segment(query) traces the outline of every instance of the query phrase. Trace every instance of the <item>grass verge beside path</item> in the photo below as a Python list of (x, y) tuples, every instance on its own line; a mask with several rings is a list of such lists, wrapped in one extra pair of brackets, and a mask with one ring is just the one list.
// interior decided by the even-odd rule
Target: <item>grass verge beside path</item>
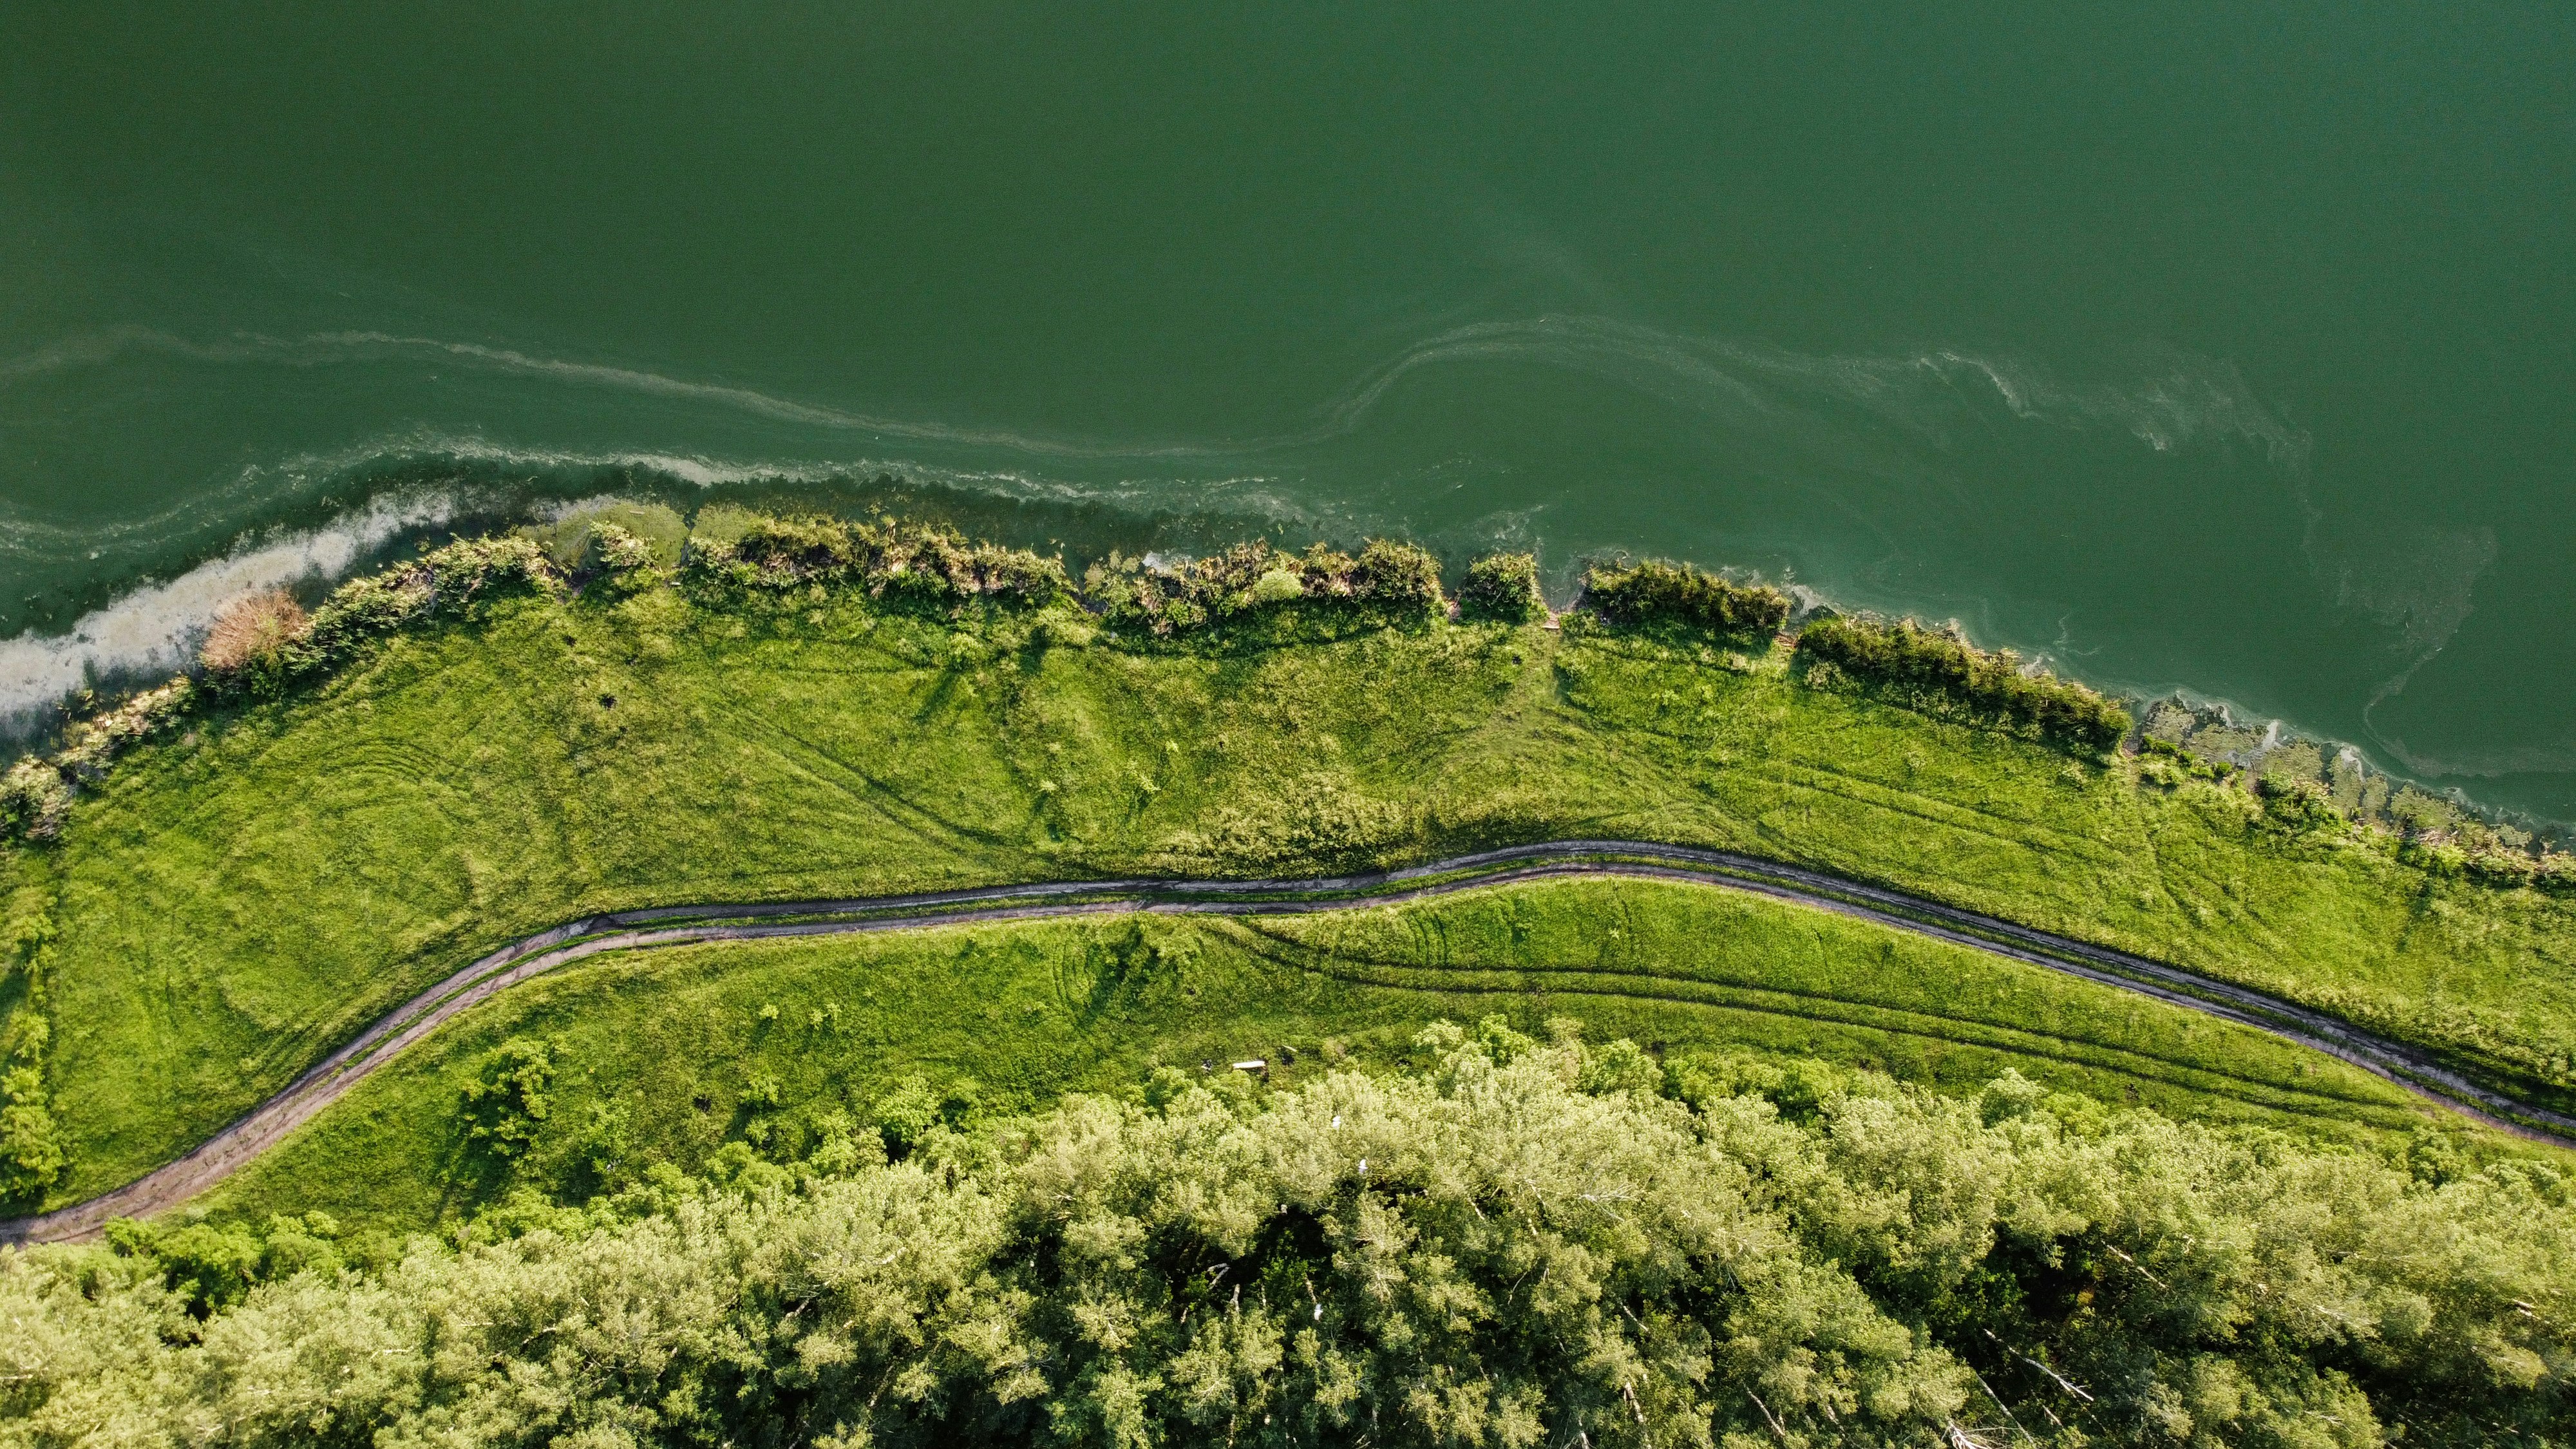
[[(957, 1118), (1048, 1108), (1066, 1091), (1125, 1091), (1161, 1064), (1197, 1068), (1260, 1057), (1283, 1082), (1347, 1061), (1391, 1067), (1427, 1021), (1503, 1015), (1535, 1034), (1553, 1017), (1581, 1020), (1594, 1041), (1633, 1037), (1676, 1065), (1702, 1054), (1823, 1057), (1954, 1090), (1973, 1090), (2011, 1066), (2050, 1087), (2197, 1119), (2269, 1125), (2325, 1140), (2384, 1146), (2426, 1129), (2494, 1151), (2530, 1151), (2493, 1134), (2469, 1132), (2380, 1079), (2244, 1028), (1828, 912), (1698, 887), (1645, 881), (1561, 880), (1509, 885), (1395, 907), (1252, 920), (1148, 916), (942, 928), (877, 936), (714, 944), (594, 960), (513, 988), (401, 1057), (204, 1200), (210, 1211), (250, 1218), (320, 1208), (354, 1225), (426, 1229), (521, 1187), (576, 1198), (633, 1180), (657, 1160), (692, 1169), (722, 1153), (801, 1156), (828, 1113), (870, 1123), (929, 1106)], [(512, 1040), (543, 1044), (547, 1078), (527, 1150), (508, 1159), (488, 1151), (464, 1098)]]
[(1636, 636), (1443, 623), (1334, 636), (1290, 609), (1259, 632), (1187, 647), (1115, 645), (1071, 610), (933, 621), (819, 589), (710, 607), (659, 587), (623, 599), (511, 600), (480, 622), (397, 639), (313, 692), (202, 723), (182, 739), (143, 746), (76, 804), (60, 845), (12, 854), (18, 960), (40, 956), (53, 1029), (46, 1075), (72, 1158), (45, 1205), (74, 1201), (133, 1178), (201, 1141), (390, 1007), (501, 941), (588, 911), (675, 902), (876, 893), (1081, 875), (1316, 873), (1550, 837), (1622, 836), (1735, 849), (1821, 867), (2236, 979), (2435, 1048), (2536, 1102), (2576, 1107), (2576, 917), (2565, 900), (2425, 873), (2354, 836), (2277, 829), (2244, 793), (2196, 783), (2170, 789), (2021, 740), (1800, 684), (1778, 655), (1755, 662)]

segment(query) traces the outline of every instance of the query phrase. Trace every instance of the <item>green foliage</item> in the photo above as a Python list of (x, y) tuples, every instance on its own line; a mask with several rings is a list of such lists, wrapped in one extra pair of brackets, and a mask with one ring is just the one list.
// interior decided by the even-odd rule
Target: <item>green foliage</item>
[(901, 1161), (929, 1141), (934, 1130), (960, 1128), (974, 1117), (981, 1090), (971, 1078), (957, 1081), (943, 1089), (933, 1089), (921, 1074), (908, 1074), (875, 1101), (868, 1114), (890, 1157)]
[(1304, 598), (1304, 587), (1301, 570), (1285, 568), (1276, 568), (1261, 574), (1249, 591), (1249, 601), (1256, 606), (1292, 602)]
[(593, 526), (588, 562), (599, 574), (602, 582), (619, 592), (632, 592), (658, 581), (662, 572), (655, 547), (648, 541), (613, 524), (601, 523)]
[(2314, 779), (2267, 773), (2257, 779), (2257, 792), (2263, 799), (2266, 816), (2281, 828), (2293, 831), (2336, 830), (2345, 824), (2325, 786)]
[(941, 1122), (942, 1099), (931, 1091), (926, 1081), (916, 1074), (906, 1078), (877, 1102), (874, 1109), (874, 1125), (893, 1152), (899, 1155), (907, 1152)]
[(1947, 634), (1923, 629), (1910, 619), (1892, 625), (1841, 617), (1817, 619), (1800, 632), (1797, 649), (1802, 656), (1861, 682), (1953, 702), (1978, 715), (1992, 717), (2071, 745), (2104, 751), (2114, 748), (2132, 726), (2127, 710), (2083, 685), (2025, 672), (2012, 651), (1983, 652)]
[(1600, 1051), (1589, 1054), (1577, 1079), (1580, 1089), (1597, 1094), (1615, 1092), (1659, 1093), (1665, 1085), (1664, 1068), (1631, 1040), (1621, 1038)]
[(2003, 1121), (2028, 1116), (2042, 1106), (2048, 1094), (2044, 1088), (2024, 1077), (2019, 1071), (2008, 1068), (2003, 1075), (1987, 1085), (1977, 1098), (1979, 1115), (1982, 1125), (1992, 1127)]
[(1611, 623), (1628, 626), (1663, 625), (1753, 641), (1766, 641), (1788, 621), (1791, 605), (1787, 595), (1769, 586), (1740, 586), (1686, 564), (1649, 561), (1627, 568), (1595, 566), (1586, 575), (1581, 603)]
[(61, 747), (51, 758), (30, 757), (16, 762), (0, 780), (0, 842), (14, 837), (41, 843), (55, 839), (72, 805), (74, 782), (100, 782), (117, 757), (144, 741), (164, 733), (202, 701), (196, 683), (183, 676), (155, 688), (143, 690), (116, 705), (66, 726)]
[(61, 1177), (70, 1153), (65, 1134), (52, 1110), (45, 1075), (52, 1033), (45, 979), (46, 949), (54, 930), (48, 895), (40, 888), (21, 884), (16, 872), (0, 873), (0, 891), (6, 891), (6, 916), (0, 916), (0, 1210), (32, 1210)]
[(580, 1212), (515, 1202), (451, 1244), (421, 1237), (379, 1268), (350, 1274), (326, 1223), (118, 1230), (113, 1247), (0, 1254), (0, 1426), (26, 1442), (171, 1441), (218, 1424), (227, 1443), (576, 1442), (922, 1444), (1939, 1444), (2317, 1444), (2555, 1442), (2576, 1431), (2576, 1192), (2553, 1171), (2511, 1164), (2433, 1184), (2398, 1166), (2047, 1097), (2008, 1077), (1972, 1105), (1830, 1070), (1680, 1101), (1637, 1088), (1583, 1089), (1633, 1071), (1633, 1043), (1593, 1051), (1496, 1027), (1425, 1032), (1421, 1072), (1381, 1079), (1342, 1071), (1281, 1092), (1160, 1077), (1147, 1102), (1086, 1097), (882, 1164), (827, 1143), (844, 1167), (745, 1163), (700, 1181), (667, 1172)]
[(59, 1178), (67, 1157), (59, 1125), (52, 1115), (39, 1067), (30, 1064), (11, 1066), (0, 1072), (0, 1204), (32, 1204)]
[(735, 504), (719, 502), (708, 504), (698, 510), (690, 521), (688, 551), (693, 554), (699, 550), (729, 546), (736, 543), (756, 525), (766, 520), (769, 515)]
[(536, 1141), (538, 1131), (551, 1112), (547, 1091), (553, 1079), (553, 1043), (515, 1037), (488, 1054), (475, 1078), (462, 1089), (462, 1118), (468, 1123), (467, 1138), (489, 1157), (504, 1162), (523, 1156)]
[(72, 791), (61, 769), (52, 761), (29, 757), (16, 762), (0, 779), (0, 838), (17, 838), (41, 842), (56, 838), (71, 806)]
[(689, 528), (676, 511), (663, 504), (615, 501), (573, 509), (551, 523), (521, 531), (539, 543), (556, 568), (567, 575), (603, 571), (618, 573), (645, 568), (675, 569), (681, 562)]
[(1370, 540), (1356, 557), (1317, 543), (1302, 554), (1284, 553), (1257, 539), (1201, 559), (1157, 566), (1116, 553), (1086, 571), (1083, 598), (1110, 625), (1167, 637), (1252, 619), (1287, 605), (1326, 607), (1355, 621), (1393, 623), (1420, 622), (1441, 604), (1437, 558), (1419, 548), (1383, 540)]
[(2390, 816), (2411, 832), (2428, 833), (2449, 831), (2461, 822), (2460, 811), (2451, 803), (2409, 784), (2397, 790), (2387, 807)]
[(1469, 566), (1458, 596), (1461, 618), (1515, 624), (1525, 623), (1542, 616), (1547, 608), (1540, 591), (1536, 557), (1526, 553), (1500, 553), (1476, 559)]
[(1060, 561), (988, 543), (971, 543), (946, 529), (895, 521), (877, 524), (810, 517), (754, 519), (727, 542), (704, 530), (693, 538), (686, 577), (695, 587), (718, 596), (731, 592), (777, 593), (810, 588), (856, 587), (881, 600), (945, 607), (983, 599), (1014, 608), (1036, 608), (1065, 597), (1070, 589)]
[(271, 1216), (260, 1230), (244, 1224), (189, 1220), (172, 1226), (119, 1219), (109, 1222), (104, 1236), (113, 1254), (154, 1272), (181, 1310), (198, 1321), (240, 1304), (257, 1283), (286, 1281), (306, 1272), (331, 1277), (343, 1268), (339, 1225), (325, 1213)]

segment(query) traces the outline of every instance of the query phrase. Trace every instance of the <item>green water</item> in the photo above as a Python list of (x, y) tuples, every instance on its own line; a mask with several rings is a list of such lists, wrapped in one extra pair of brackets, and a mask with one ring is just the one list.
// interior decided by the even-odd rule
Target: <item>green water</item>
[(1620, 549), (1765, 570), (1850, 602), (1949, 618), (2115, 687), (2194, 690), (2359, 746), (2382, 763), (2504, 806), (2576, 818), (2576, 10), (2555, 4), (2158, 7), (1390, 6), (29, 7), (0, 12), (0, 705), (55, 695), (89, 671), (148, 666), (225, 590), (282, 573), (343, 568), (420, 530), (609, 487), (858, 499), (886, 468), (931, 488), (928, 504), (1035, 537), (1405, 534), (1454, 550), (1533, 544), (1561, 584), (1583, 555)]

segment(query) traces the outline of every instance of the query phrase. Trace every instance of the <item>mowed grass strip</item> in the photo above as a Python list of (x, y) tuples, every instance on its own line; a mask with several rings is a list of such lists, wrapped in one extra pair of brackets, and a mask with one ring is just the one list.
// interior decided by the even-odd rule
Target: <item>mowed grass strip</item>
[(1123, 874), (1290, 875), (1404, 863), (1490, 845), (1570, 836), (1623, 836), (1736, 849), (1834, 870), (2240, 980), (2437, 1049), (2539, 1102), (2576, 1105), (2576, 916), (2559, 898), (2429, 875), (2360, 838), (2283, 833), (2241, 791), (2142, 784), (2134, 770), (1799, 683), (1778, 655), (1735, 669), (1714, 651), (1620, 635), (1442, 623), (1334, 637), (1296, 624), (1183, 649), (1113, 644), (1072, 612), (925, 620), (820, 590), (712, 606), (657, 588), (625, 600), (512, 600), (486, 619), (397, 640), (333, 681), (139, 750), (78, 804), (60, 845), (7, 854), (18, 983), (43, 976), (54, 1029), (46, 1073), (72, 1159), (48, 1206), (107, 1190), (189, 1149), (399, 1001), (501, 942), (589, 911), (654, 904), (831, 896)]
[[(1597, 1041), (1627, 1036), (1676, 1059), (1710, 1053), (1829, 1059), (1967, 1091), (2012, 1067), (2052, 1087), (2196, 1118), (2281, 1127), (2311, 1138), (2380, 1147), (2445, 1119), (2413, 1097), (2328, 1057), (2151, 1001), (1828, 912), (1690, 885), (1598, 880), (1527, 883), (1388, 908), (1262, 920), (1155, 916), (944, 927), (877, 935), (709, 944), (599, 959), (526, 984), (470, 1013), (378, 1074), (207, 1199), (212, 1210), (252, 1216), (316, 1208), (390, 1230), (430, 1227), (521, 1188), (567, 1197), (614, 1188), (663, 1160), (694, 1170), (733, 1144), (792, 1158), (826, 1112), (866, 1121), (913, 1076), (962, 1117), (1043, 1108), (1070, 1091), (1128, 1091), (1159, 1064), (1197, 1071), (1260, 1058), (1281, 1082), (1341, 1062), (1394, 1065), (1426, 1022), (1501, 1014), (1532, 1034), (1572, 1017)], [(537, 1144), (517, 1166), (498, 1167), (468, 1136), (462, 1095), (505, 1041), (547, 1043), (553, 1076)], [(1535, 962), (1573, 962), (1586, 989), (1558, 990)], [(1923, 1032), (1926, 1005), (1940, 1007), (1947, 1035)], [(2481, 1133), (2488, 1151), (2525, 1150)]]

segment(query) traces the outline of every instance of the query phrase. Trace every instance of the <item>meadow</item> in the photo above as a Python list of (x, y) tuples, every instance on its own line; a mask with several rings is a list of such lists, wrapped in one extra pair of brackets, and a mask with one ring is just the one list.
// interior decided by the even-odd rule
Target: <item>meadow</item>
[[(2576, 1103), (2576, 919), (2566, 898), (2424, 865), (2385, 832), (2275, 813), (2242, 780), (2178, 774), (2124, 755), (2072, 749), (1852, 688), (1813, 687), (1784, 649), (1568, 618), (1562, 631), (1531, 623), (1369, 619), (1292, 600), (1180, 637), (1100, 618), (1065, 602), (938, 605), (774, 577), (760, 586), (531, 589), (377, 641), (320, 679), (208, 709), (134, 748), (71, 801), (56, 840), (5, 851), (13, 1051), (37, 1063), (67, 1160), (40, 1198), (60, 1205), (126, 1181), (203, 1139), (388, 1008), (499, 942), (589, 911), (661, 903), (792, 898), (1127, 874), (1267, 876), (1400, 863), (1484, 846), (1574, 836), (1638, 838), (1742, 850), (1896, 887), (2239, 980), (2424, 1045), (2534, 1102)], [(2009, 1021), (1951, 1017), (1961, 1052)], [(1723, 991), (1764, 990), (1748, 966)], [(2197, 1068), (2232, 1073), (2234, 1045)]]
[[(635, 1186), (650, 1165), (802, 1160), (827, 1133), (863, 1123), (900, 1142), (924, 1110), (956, 1128), (1047, 1109), (1070, 1092), (1130, 1095), (1163, 1066), (1204, 1081), (1256, 1060), (1277, 1088), (1350, 1067), (1383, 1072), (1413, 1064), (1413, 1041), (1429, 1021), (1501, 1019), (1534, 1038), (1634, 1039), (1675, 1073), (1740, 1061), (1828, 1060), (1967, 1095), (2010, 1069), (2051, 1089), (2202, 1121), (2266, 1126), (2329, 1144), (2490, 1156), (2504, 1144), (2377, 1078), (2262, 1033), (1963, 948), (1806, 907), (1681, 883), (1572, 879), (1503, 886), (1398, 906), (1265, 919), (1141, 916), (957, 926), (874, 935), (716, 943), (594, 958), (517, 987), (441, 1030), (202, 1201), (205, 1212), (246, 1222), (321, 1208), (343, 1223), (401, 1233), (457, 1223), (521, 1190), (573, 1202)], [(497, 1152), (478, 1095), (533, 1061), (539, 1071), (516, 1085), (525, 1141)]]

